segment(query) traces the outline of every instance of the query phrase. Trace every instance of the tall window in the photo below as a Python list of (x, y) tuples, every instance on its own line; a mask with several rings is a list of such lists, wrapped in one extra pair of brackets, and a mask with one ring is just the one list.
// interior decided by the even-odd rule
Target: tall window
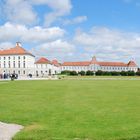
[(18, 63), (18, 68), (20, 68), (20, 60)]
[(23, 68), (25, 68), (25, 60), (23, 63)]
[(18, 71), (18, 74), (20, 74), (20, 71)]
[(9, 68), (11, 67), (10, 64), (10, 60), (8, 64)]
[(4, 60), (4, 68), (6, 68), (6, 65)]
[(25, 74), (25, 70), (24, 69), (23, 74)]
[(13, 67), (15, 68), (15, 60), (13, 63)]

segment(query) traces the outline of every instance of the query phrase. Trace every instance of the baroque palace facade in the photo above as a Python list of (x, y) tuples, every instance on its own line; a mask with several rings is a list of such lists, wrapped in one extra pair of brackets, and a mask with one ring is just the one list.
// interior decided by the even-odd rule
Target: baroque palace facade
[(94, 56), (91, 61), (79, 62), (64, 62), (61, 67), (61, 69), (62, 71), (67, 70), (80, 72), (78, 71), (87, 71), (89, 70), (95, 72), (99, 70), (104, 71), (115, 71), (119, 72), (124, 71), (132, 71), (136, 72), (138, 71), (138, 67), (136, 63), (133, 61), (129, 61), (128, 63), (118, 62), (103, 62), (97, 61), (95, 56)]
[(0, 50), (0, 74), (10, 74), (14, 73), (19, 75), (20, 76), (26, 76), (30, 74), (30, 75), (35, 76), (42, 76), (53, 75), (59, 73), (60, 73), (60, 67), (59, 63), (55, 60), (51, 61), (45, 58), (40, 58), (40, 59), (36, 61), (35, 56), (29, 52), (24, 49), (19, 42), (17, 42), (15, 47), (13, 48), (2, 50)]
[(0, 50), (0, 74), (8, 74), (15, 73), (19, 75), (20, 76), (26, 76), (30, 74), (34, 76), (45, 76), (57, 74), (61, 73), (61, 71), (69, 70), (72, 71), (78, 71), (76, 72), (83, 71), (89, 71), (87, 70), (93, 71), (95, 72), (99, 70), (106, 71), (135, 71), (135, 73), (138, 69), (138, 67), (134, 61), (129, 61), (128, 63), (118, 62), (100, 62), (96, 60), (96, 57), (93, 57), (91, 61), (79, 62), (65, 62), (61, 64), (56, 60), (53, 60), (51, 61), (43, 57), (36, 61), (36, 59), (34, 55), (24, 49), (19, 42), (17, 42), (15, 47), (13, 48), (2, 50)]

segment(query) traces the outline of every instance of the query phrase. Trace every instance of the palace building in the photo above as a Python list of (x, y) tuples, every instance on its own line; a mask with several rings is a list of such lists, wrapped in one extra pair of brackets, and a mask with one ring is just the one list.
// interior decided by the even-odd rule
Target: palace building
[(17, 74), (22, 77), (23, 75), (24, 77), (29, 75), (36, 76), (40, 76), (40, 77), (57, 74), (61, 73), (61, 71), (69, 70), (70, 71), (76, 71), (78, 72), (83, 71), (87, 71), (89, 70), (95, 72), (99, 70), (104, 71), (135, 71), (135, 73), (138, 69), (138, 68), (137, 64), (133, 61), (129, 61), (128, 63), (118, 62), (101, 62), (96, 60), (96, 57), (93, 57), (91, 61), (77, 62), (65, 62), (61, 64), (56, 60), (57, 59), (51, 61), (46, 58), (41, 58), (36, 61), (36, 59), (34, 55), (22, 48), (21, 43), (17, 42), (15, 47), (14, 48), (6, 49), (3, 50), (2, 48), (0, 51), (0, 73), (1, 75), (6, 74), (8, 75), (13, 73)]
[(138, 68), (138, 67), (134, 61), (129, 61), (128, 63), (118, 62), (103, 62), (97, 61), (96, 57), (94, 56), (91, 61), (77, 62), (64, 62), (61, 67), (61, 70), (64, 71), (64, 70), (75, 71), (79, 72), (82, 71), (89, 71), (87, 70), (95, 72), (99, 70), (104, 71), (118, 71), (116, 72), (125, 71), (133, 71), (137, 72)]
[(14, 73), (19, 75), (20, 76), (26, 76), (30, 74), (30, 75), (37, 76), (42, 76), (55, 74), (59, 72), (59, 62), (58, 64), (57, 60), (53, 60), (51, 63), (51, 61), (46, 59), (47, 58), (40, 58), (40, 59), (36, 61), (35, 56), (29, 52), (22, 48), (21, 43), (17, 42), (15, 47), (13, 48), (8, 49), (0, 50), (0, 74), (9, 74), (7, 75)]
[(53, 60), (51, 63), (51, 61), (47, 59), (42, 57), (43, 58), (41, 58), (35, 62), (35, 74), (38, 75), (45, 76), (49, 75), (56, 74), (60, 73), (60, 65), (57, 60)]

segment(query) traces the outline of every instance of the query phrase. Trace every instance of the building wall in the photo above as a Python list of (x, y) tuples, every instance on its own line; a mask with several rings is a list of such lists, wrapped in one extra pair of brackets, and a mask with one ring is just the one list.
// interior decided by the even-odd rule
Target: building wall
[(14, 73), (25, 76), (25, 75), (32, 74), (33, 76), (34, 72), (34, 68), (35, 58), (34, 56), (26, 55), (4, 55), (2, 56), (1, 54), (0, 59), (0, 73), (3, 74), (5, 73), (8, 74)]
[(89, 70), (91, 71), (95, 71), (95, 72), (99, 70), (104, 71), (115, 71), (119, 72), (124, 71), (133, 71), (137, 72), (138, 68), (139, 67), (126, 67), (112, 66), (104, 66), (94, 65), (90, 65), (88, 66), (61, 66), (61, 71), (67, 70), (71, 71), (75, 71), (80, 72), (81, 71), (85, 71), (85, 72)]
[(0, 56), (0, 74), (10, 74), (15, 73), (19, 75), (20, 76), (26, 76), (30, 74), (33, 74), (31, 75), (36, 76), (38, 74), (40, 76), (44, 76), (56, 74), (60, 73), (60, 67), (58, 67), (52, 64), (35, 64), (35, 57), (30, 55), (2, 55), (4, 56)]
[(100, 70), (105, 71), (134, 71), (136, 72), (138, 68), (139, 67), (128, 67), (108, 66), (101, 66), (97, 64), (93, 64), (82, 66), (56, 66), (52, 64), (35, 64), (35, 57), (31, 55), (25, 54), (27, 55), (1, 55), (0, 58), (0, 74), (4, 74), (4, 73), (8, 74), (15, 73), (19, 75), (20, 76), (26, 76), (30, 74), (31, 74), (34, 76), (45, 76), (57, 74), (61, 73), (61, 71), (67, 70), (80, 72), (81, 71), (88, 71), (88, 70), (92, 71), (96, 71)]
[(52, 75), (53, 74), (52, 71), (52, 65), (50, 64), (35, 64), (35, 75), (38, 76), (44, 77), (45, 76)]

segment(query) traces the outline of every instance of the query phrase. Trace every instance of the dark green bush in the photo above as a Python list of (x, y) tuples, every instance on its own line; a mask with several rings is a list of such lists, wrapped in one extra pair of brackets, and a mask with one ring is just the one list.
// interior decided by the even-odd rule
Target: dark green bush
[(73, 76), (75, 76), (79, 74), (75, 71), (70, 71), (70, 75)]
[(140, 71), (139, 71), (135, 73), (137, 74), (135, 75), (140, 76)]
[(80, 75), (83, 76), (87, 75), (86, 74), (86, 72), (85, 71), (81, 71), (77, 73)]
[(66, 70), (65, 71), (61, 71), (61, 74), (64, 75), (70, 75), (70, 71)]
[(87, 71), (86, 74), (87, 76), (91, 76), (95, 74), (94, 73), (93, 71)]

